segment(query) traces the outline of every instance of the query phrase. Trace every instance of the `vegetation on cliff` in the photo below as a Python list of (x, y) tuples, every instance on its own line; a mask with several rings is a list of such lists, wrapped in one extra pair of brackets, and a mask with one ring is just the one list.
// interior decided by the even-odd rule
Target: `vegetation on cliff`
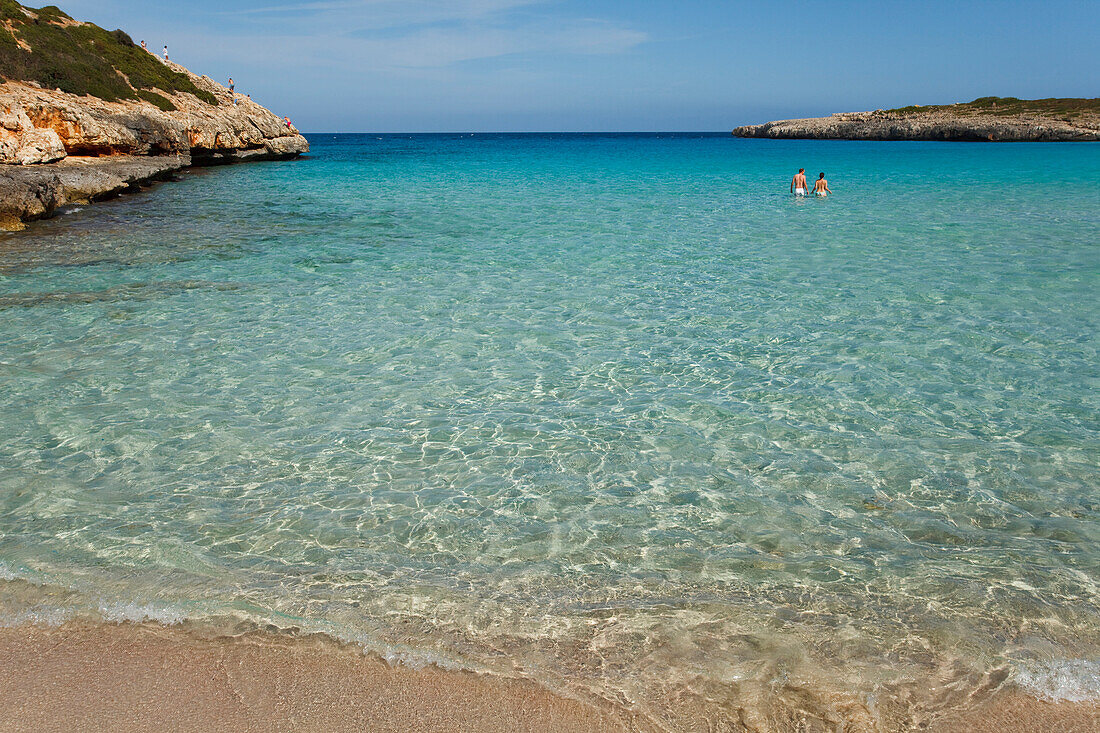
[(1024, 100), (1013, 97), (999, 97), (992, 96), (978, 98), (971, 102), (946, 105), (913, 105), (884, 111), (902, 115), (918, 115), (936, 112), (942, 112), (965, 116), (978, 115), (1004, 117), (1027, 115), (1041, 116), (1070, 121), (1088, 115), (1100, 115), (1100, 98), (1048, 98), (1033, 100)]
[(27, 8), (12, 0), (0, 0), (0, 76), (7, 80), (37, 83), (43, 87), (80, 95), (90, 95), (111, 102), (129, 99), (142, 99), (166, 111), (176, 109), (171, 100), (156, 91), (189, 93), (211, 105), (219, 104), (213, 94), (196, 86), (187, 75), (174, 70), (140, 47), (122, 30), (107, 31), (93, 24), (76, 22), (54, 5), (35, 10)]

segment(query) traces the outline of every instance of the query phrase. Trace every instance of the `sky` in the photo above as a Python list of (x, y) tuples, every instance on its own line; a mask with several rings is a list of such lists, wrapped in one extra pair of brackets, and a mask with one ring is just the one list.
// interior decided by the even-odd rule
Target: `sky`
[(238, 89), (309, 132), (575, 131), (725, 131), (741, 124), (850, 111), (963, 101), (990, 95), (1026, 98), (1100, 96), (1100, 67), (1096, 60), (1100, 28), (1099, 0), (952, 0), (864, 1), (542, 0), (54, 0), (69, 15), (110, 29), (121, 28), (158, 51), (167, 43), (171, 59), (223, 83), (231, 75)]

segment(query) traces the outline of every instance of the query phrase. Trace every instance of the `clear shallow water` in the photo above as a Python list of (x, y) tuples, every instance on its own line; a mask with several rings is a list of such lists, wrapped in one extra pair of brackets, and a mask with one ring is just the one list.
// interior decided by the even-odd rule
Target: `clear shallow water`
[[(0, 240), (0, 559), (7, 622), (89, 613), (110, 618), (207, 619), (327, 632), (397, 656), (535, 677), (557, 688), (622, 701), (673, 727), (747, 708), (781, 722), (792, 710), (907, 725), (1006, 674), (1041, 694), (1077, 699), (1100, 697), (1100, 357), (1100, 189), (1100, 146), (754, 141), (718, 136), (313, 136), (310, 160), (201, 171), (150, 192), (75, 212)], [(796, 167), (827, 171), (835, 197), (795, 201), (784, 193)]]

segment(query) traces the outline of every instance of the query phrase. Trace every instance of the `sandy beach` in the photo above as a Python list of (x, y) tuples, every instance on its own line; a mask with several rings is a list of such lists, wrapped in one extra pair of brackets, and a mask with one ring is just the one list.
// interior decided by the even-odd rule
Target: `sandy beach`
[[(559, 696), (533, 683), (429, 667), (418, 669), (390, 665), (378, 657), (321, 636), (295, 638), (260, 632), (231, 637), (214, 637), (193, 629), (142, 624), (107, 624), (71, 623), (58, 627), (25, 626), (0, 629), (0, 728), (4, 731), (442, 731), (640, 731), (661, 729), (621, 708), (599, 707)], [(1042, 702), (1010, 688), (962, 713), (944, 718), (925, 729), (948, 733), (1030, 731), (1088, 732), (1100, 729), (1100, 707), (1090, 704)], [(739, 719), (680, 721), (682, 730), (708, 729), (738, 731), (763, 731), (743, 716)], [(863, 730), (840, 721), (802, 720), (794, 730)]]
[(55, 628), (21, 627), (0, 630), (0, 731), (156, 731), (173, 730), (216, 731), (616, 731), (640, 729), (625, 712), (605, 710), (551, 694), (531, 682), (490, 678), (467, 672), (391, 667), (381, 659), (321, 637), (290, 639), (268, 634), (252, 634), (234, 638), (209, 639), (181, 628), (131, 624), (107, 625), (70, 624)]

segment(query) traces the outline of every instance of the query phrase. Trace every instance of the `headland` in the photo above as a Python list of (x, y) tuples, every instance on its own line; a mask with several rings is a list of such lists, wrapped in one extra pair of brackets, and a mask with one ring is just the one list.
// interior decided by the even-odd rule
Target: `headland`
[[(70, 621), (60, 626), (25, 625), (0, 629), (0, 702), (6, 712), (0, 719), (0, 731), (91, 730), (131, 731), (180, 730), (235, 731), (466, 731), (480, 733), (499, 731), (602, 733), (670, 730), (793, 731), (884, 731), (870, 720), (819, 718), (811, 714), (771, 716), (743, 708), (731, 717), (716, 717), (701, 710), (680, 710), (676, 717), (661, 721), (637, 714), (627, 702), (577, 698), (559, 694), (528, 680), (427, 666), (417, 668), (397, 664), (321, 634), (294, 636), (253, 628), (229, 636), (192, 624), (166, 626), (147, 622), (97, 623)], [(972, 707), (922, 721), (918, 728), (936, 733), (1002, 733), (1006, 731), (1053, 731), (1085, 733), (1100, 724), (1100, 709), (1092, 702), (1041, 701), (1008, 684), (1003, 689), (982, 691)]]
[(94, 25), (77, 21), (52, 6), (36, 10), (5, 0), (0, 3), (0, 173), (0, 229), (21, 229), (26, 221), (52, 216), (61, 206), (105, 199), (167, 177), (181, 168), (243, 161), (289, 159), (309, 151), (308, 142), (290, 123), (243, 95), (143, 49), (121, 30), (109, 32)]
[(916, 105), (896, 109), (861, 112), (837, 113), (827, 117), (784, 120), (736, 127), (731, 134), (738, 137), (789, 139), (893, 140), (1004, 142), (1100, 141), (1100, 98), (1079, 98), (1024, 100), (1014, 98), (984, 97), (968, 103), (926, 106)]

